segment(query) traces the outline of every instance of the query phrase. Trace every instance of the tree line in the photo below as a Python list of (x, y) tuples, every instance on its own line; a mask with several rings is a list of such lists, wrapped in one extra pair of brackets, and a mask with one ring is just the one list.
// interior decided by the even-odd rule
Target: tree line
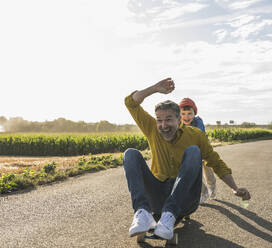
[[(4, 116), (0, 116), (0, 126), (4, 132), (53, 132), (51, 133), (60, 132), (66, 133), (73, 132), (91, 133), (112, 132), (140, 132), (139, 128), (135, 125), (131, 124), (126, 124), (120, 125), (111, 123), (105, 120), (99, 121), (101, 122), (89, 123), (82, 121), (76, 122), (62, 118), (55, 119), (57, 120), (41, 122), (24, 120), (22, 117), (13, 117), (8, 119)], [(254, 123), (244, 122), (238, 125), (232, 121), (228, 124), (229, 123), (222, 124), (221, 121), (217, 121), (215, 125), (207, 124), (205, 125), (207, 129), (222, 128), (265, 128), (272, 129), (272, 121), (267, 125), (258, 125)]]
[(62, 132), (66, 133), (73, 132), (92, 133), (101, 132), (138, 132), (139, 128), (135, 125), (130, 124), (126, 124), (120, 125), (111, 123), (105, 120), (99, 121), (101, 122), (89, 123), (82, 121), (75, 122), (75, 121), (68, 120), (64, 118), (59, 118), (55, 120), (42, 122), (25, 120), (21, 117), (13, 117), (8, 119), (2, 115), (0, 118), (0, 124), (4, 132), (54, 132)]

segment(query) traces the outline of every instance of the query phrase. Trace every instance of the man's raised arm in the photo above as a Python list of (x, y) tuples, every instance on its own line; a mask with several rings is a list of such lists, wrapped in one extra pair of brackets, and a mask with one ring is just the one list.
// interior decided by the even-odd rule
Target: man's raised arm
[(175, 87), (173, 80), (170, 78), (166, 78), (151, 86), (143, 90), (137, 91), (132, 95), (133, 100), (138, 103), (142, 103), (146, 97), (147, 97), (155, 93), (158, 93), (167, 94), (173, 91)]

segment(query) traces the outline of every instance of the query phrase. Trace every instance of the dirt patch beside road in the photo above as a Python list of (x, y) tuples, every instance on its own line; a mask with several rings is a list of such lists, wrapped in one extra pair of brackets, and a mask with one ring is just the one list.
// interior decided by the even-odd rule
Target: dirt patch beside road
[(78, 160), (78, 159), (83, 156), (65, 157), (32, 157), (12, 156), (0, 156), (0, 173), (9, 173), (7, 172), (19, 173), (26, 168), (35, 169), (39, 169), (45, 165), (47, 163), (53, 162), (53, 161), (57, 162), (60, 167), (66, 167), (73, 166)]

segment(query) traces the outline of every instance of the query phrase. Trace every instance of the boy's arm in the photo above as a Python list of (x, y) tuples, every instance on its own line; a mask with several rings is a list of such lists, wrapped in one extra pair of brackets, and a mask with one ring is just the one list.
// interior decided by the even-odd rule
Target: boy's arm
[(205, 133), (205, 127), (202, 119), (198, 116), (196, 117), (195, 118), (195, 123), (197, 124), (194, 126), (198, 128)]
[(167, 78), (163, 80), (162, 80), (155, 84), (143, 90), (137, 91), (132, 95), (133, 100), (137, 103), (139, 103), (139, 104), (143, 102), (145, 98), (155, 93), (158, 93), (167, 94), (173, 91), (175, 87), (173, 80), (171, 78)]

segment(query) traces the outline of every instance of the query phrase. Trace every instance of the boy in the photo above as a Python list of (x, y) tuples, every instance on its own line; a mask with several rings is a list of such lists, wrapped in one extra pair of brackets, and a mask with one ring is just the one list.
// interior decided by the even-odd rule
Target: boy
[[(205, 127), (202, 120), (199, 116), (195, 116), (197, 115), (197, 107), (195, 103), (192, 99), (188, 98), (183, 98), (179, 104), (179, 105), (181, 112), (181, 120), (185, 125), (197, 127), (198, 128), (205, 133)], [(203, 174), (206, 185), (202, 182), (202, 187), (201, 194), (200, 203), (204, 203), (209, 197), (214, 198), (216, 194), (216, 179), (214, 175), (213, 170), (209, 167), (207, 167), (205, 162), (203, 162)]]

